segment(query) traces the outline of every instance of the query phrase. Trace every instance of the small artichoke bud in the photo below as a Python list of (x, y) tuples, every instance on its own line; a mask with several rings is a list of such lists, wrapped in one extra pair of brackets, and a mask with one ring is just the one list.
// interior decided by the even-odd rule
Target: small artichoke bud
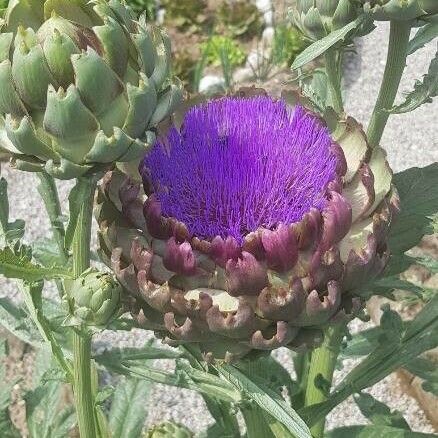
[(383, 21), (396, 20), (400, 21), (413, 20), (419, 18), (427, 20), (438, 13), (438, 2), (435, 0), (358, 0), (362, 5), (366, 12), (372, 12), (374, 20)]
[(86, 271), (72, 283), (71, 289), (67, 297), (69, 311), (72, 318), (77, 324), (101, 327), (105, 327), (108, 323), (118, 315), (120, 307), (120, 300), (122, 289), (121, 285), (116, 281), (112, 275), (108, 273), (104, 273), (90, 269)]
[(149, 438), (190, 438), (194, 436), (192, 432), (183, 425), (177, 424), (170, 422), (165, 422), (154, 427), (148, 431), (146, 437)]
[(306, 37), (313, 41), (318, 40), (326, 36), (333, 31), (340, 29), (352, 21), (357, 17), (357, 7), (349, 0), (297, 0), (295, 5), (292, 9), (292, 16), (294, 23)]

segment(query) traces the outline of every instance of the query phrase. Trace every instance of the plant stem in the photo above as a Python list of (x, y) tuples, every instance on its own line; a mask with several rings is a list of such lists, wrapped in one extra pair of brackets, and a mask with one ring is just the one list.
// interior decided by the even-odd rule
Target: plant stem
[(62, 213), (56, 185), (53, 177), (46, 172), (37, 172), (40, 183), (38, 187), (38, 190), (41, 196), (48, 214), (52, 229), (53, 236), (57, 244), (61, 260), (65, 263), (68, 261), (68, 254), (65, 248), (64, 243), (65, 232), (64, 227), (60, 219)]
[[(329, 326), (324, 330), (324, 339), (322, 345), (312, 352), (305, 399), (305, 406), (313, 405), (325, 401), (328, 397), (333, 377), (334, 370), (339, 353), (342, 339), (345, 331), (345, 323)], [(323, 437), (325, 424), (325, 418), (311, 428), (312, 433), (315, 438)], [(328, 383), (330, 387), (325, 390), (321, 389), (318, 381), (322, 376), (324, 383)]]
[[(75, 330), (73, 336), (74, 368), (74, 391), (75, 401), (79, 430), (81, 438), (95, 438), (94, 398), (91, 379), (91, 337), (86, 330)], [(72, 247), (73, 259), (73, 270), (75, 278), (79, 277), (83, 272), (89, 268), (90, 262), (90, 248), (92, 216), (94, 195), (96, 184), (96, 179), (82, 178), (78, 180), (78, 184), (85, 184), (88, 191), (89, 196), (81, 206), (73, 239)]]
[(328, 50), (325, 54), (325, 66), (328, 82), (328, 104), (333, 107), (336, 113), (340, 114), (344, 112), (341, 88), (341, 77), (339, 69), (339, 59), (340, 53), (336, 50)]
[(390, 114), (388, 111), (393, 106), (402, 75), (405, 67), (411, 27), (411, 22), (407, 21), (390, 21), (390, 32), (388, 50), (385, 70), (379, 94), (369, 124), (367, 134), (371, 146), (377, 146), (380, 142), (382, 136)]
[(269, 426), (264, 417), (263, 412), (258, 406), (242, 406), (240, 409), (244, 418), (245, 423), (246, 427), (246, 438), (273, 438), (274, 436)]

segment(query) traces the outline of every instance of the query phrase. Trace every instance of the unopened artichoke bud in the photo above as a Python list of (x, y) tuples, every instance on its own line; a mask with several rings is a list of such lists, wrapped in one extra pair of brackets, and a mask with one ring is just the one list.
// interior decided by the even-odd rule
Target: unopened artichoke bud
[(146, 437), (149, 438), (191, 438), (195, 435), (191, 431), (184, 426), (179, 424), (177, 424), (170, 422), (165, 422), (155, 426), (147, 432)]
[(356, 19), (357, 15), (358, 7), (349, 0), (297, 0), (291, 10), (292, 16), (294, 23), (306, 37), (313, 41), (318, 40), (326, 36), (330, 33), (343, 27)]
[(120, 312), (120, 307), (122, 287), (114, 277), (110, 274), (89, 269), (76, 279), (72, 284), (67, 297), (68, 305), (68, 309), (71, 316), (71, 320), (77, 325), (104, 327), (112, 320), (118, 316)]
[(416, 18), (427, 20), (438, 13), (438, 4), (437, 0), (353, 0), (362, 4), (365, 11), (368, 12), (372, 12), (374, 20), (382, 21), (397, 20), (401, 21), (418, 19)]
[(116, 0), (78, 0), (72, 1), (17, 0), (10, 1), (4, 19), (0, 24), (0, 147), (13, 155), (13, 165), (22, 170), (35, 171), (43, 170), (60, 179), (69, 179), (113, 167), (115, 162), (128, 162), (139, 160), (155, 140), (153, 128), (171, 113), (181, 97), (181, 89), (170, 81), (170, 42), (165, 32), (147, 22), (142, 17), (139, 21), (128, 7)]
[(132, 297), (131, 312), (140, 325), (153, 330), (169, 344), (196, 343), (207, 359), (233, 360), (255, 350), (271, 350), (284, 346), (296, 350), (312, 348), (321, 338), (321, 331), (328, 324), (353, 318), (362, 308), (362, 301), (357, 289), (381, 273), (389, 257), (387, 242), (388, 230), (398, 207), (398, 200), (384, 151), (378, 146), (371, 150), (361, 126), (352, 118), (335, 120), (333, 133), (300, 96), (290, 92), (277, 101), (258, 89), (242, 89), (236, 95), (199, 102), (177, 118), (183, 122), (169, 129), (166, 139), (157, 141), (142, 163), (143, 188), (115, 172), (106, 174), (100, 189), (96, 214), (100, 228), (100, 245), (103, 258)]

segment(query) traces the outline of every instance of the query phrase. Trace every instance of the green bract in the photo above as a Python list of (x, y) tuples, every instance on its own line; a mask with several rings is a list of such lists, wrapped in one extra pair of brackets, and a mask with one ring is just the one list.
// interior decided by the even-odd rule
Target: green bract
[(434, 0), (358, 0), (363, 6), (365, 11), (372, 11), (374, 19), (383, 21), (392, 20), (411, 20), (422, 17), (423, 18), (429, 18), (433, 15), (438, 14), (438, 1)]
[(119, 283), (115, 280), (111, 274), (99, 272), (90, 269), (85, 272), (73, 282), (70, 291), (67, 295), (68, 310), (72, 318), (73, 325), (87, 325), (99, 327), (104, 327), (114, 318), (119, 314), (121, 292), (122, 294), (122, 288)]
[(143, 17), (137, 22), (131, 10), (117, 1), (87, 0), (12, 0), (1, 23), (0, 44), (0, 147), (13, 154), (13, 163), (19, 169), (31, 171), (45, 170), (57, 178), (70, 179), (108, 167), (115, 162), (130, 162), (140, 158), (154, 139), (153, 127), (170, 113), (180, 98), (180, 89), (169, 81), (170, 43), (166, 33), (147, 23)]
[(352, 21), (357, 17), (357, 11), (358, 7), (353, 4), (350, 0), (297, 0), (295, 5), (292, 10), (292, 14), (295, 24), (305, 36), (314, 41), (318, 40), (326, 36), (333, 31), (340, 29)]

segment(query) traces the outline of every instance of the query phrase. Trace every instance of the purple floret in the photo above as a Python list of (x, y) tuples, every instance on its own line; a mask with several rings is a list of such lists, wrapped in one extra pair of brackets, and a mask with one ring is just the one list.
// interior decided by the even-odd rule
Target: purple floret
[(226, 97), (194, 107), (186, 114), (181, 132), (173, 128), (168, 135), (168, 145), (157, 142), (141, 165), (144, 181), (153, 189), (161, 204), (162, 214), (167, 217), (173, 217), (185, 224), (192, 235), (202, 239), (210, 239), (218, 235), (224, 238), (231, 235), (241, 243), (244, 236), (260, 227), (272, 229), (281, 223), (290, 224), (299, 221), (312, 207), (322, 210), (327, 202), (327, 184), (336, 178), (337, 157), (331, 152), (332, 141), (328, 131), (317, 118), (299, 106), (292, 110), (282, 101), (276, 101), (268, 96), (247, 98)]

